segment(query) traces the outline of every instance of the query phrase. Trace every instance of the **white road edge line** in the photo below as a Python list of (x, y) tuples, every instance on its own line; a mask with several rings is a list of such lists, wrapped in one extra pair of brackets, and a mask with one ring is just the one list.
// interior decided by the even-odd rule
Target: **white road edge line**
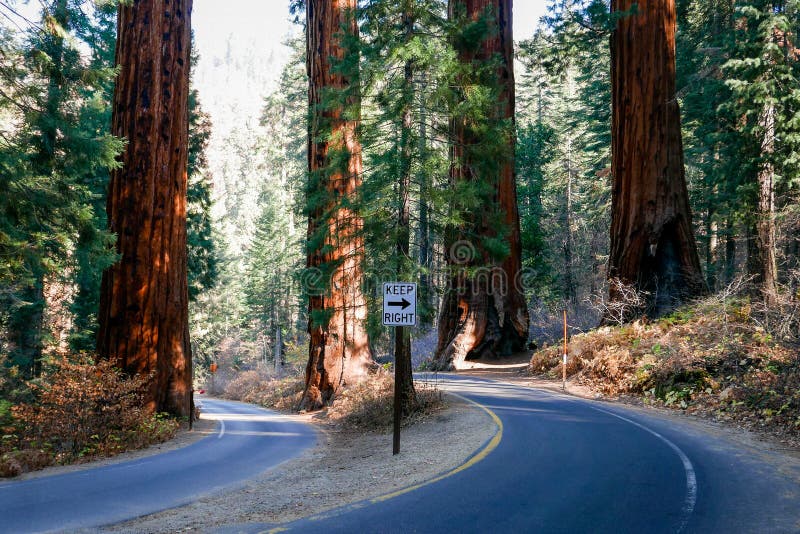
[(221, 439), (223, 436), (225, 432), (225, 423), (223, 419), (219, 419), (220, 424), (221, 424), (219, 433), (217, 437), (217, 439)]
[(697, 489), (696, 474), (693, 465), (688, 457), (676, 444), (657, 432), (635, 421), (607, 410), (591, 406), (594, 410), (602, 412), (627, 422), (642, 429), (653, 435), (668, 445), (679, 457), (682, 462), (685, 471), (686, 479), (686, 497), (683, 509), (683, 519), (677, 531), (679, 533), (685, 529), (696, 505), (697, 493)]
[[(682, 462), (686, 478), (686, 497), (682, 510), (683, 518), (676, 532), (680, 534), (686, 527), (695, 507), (697, 498), (697, 487), (696, 474), (693, 465), (688, 457), (676, 444), (657, 432), (635, 421), (607, 410), (593, 406), (589, 403), (585, 403), (586, 406), (596, 411), (602, 412), (627, 422), (653, 435), (665, 443), (675, 452)], [(510, 385), (518, 389), (530, 392), (534, 391), (573, 402), (577, 401), (580, 399), (557, 392), (547, 390), (523, 388), (512, 384), (504, 383)]]

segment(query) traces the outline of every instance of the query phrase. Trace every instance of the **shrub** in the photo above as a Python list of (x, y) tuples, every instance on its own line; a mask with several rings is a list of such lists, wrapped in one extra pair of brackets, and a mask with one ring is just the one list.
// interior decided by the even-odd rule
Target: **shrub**
[[(371, 379), (343, 389), (336, 398), (332, 406), (327, 409), (328, 418), (346, 428), (371, 431), (387, 431), (393, 426), (394, 380), (387, 372), (381, 372)], [(403, 416), (402, 425), (407, 427), (427, 415), (442, 409), (446, 406), (440, 390), (434, 386), (419, 382), (415, 384), (416, 401)]]
[[(142, 395), (149, 382), (149, 377), (128, 377), (107, 360), (94, 364), (89, 361), (74, 363), (64, 358), (54, 363), (52, 372), (28, 384), (36, 400), (11, 407), (12, 422), (0, 445), (2, 456), (0, 470), (6, 475), (42, 467), (51, 463), (65, 463), (98, 456), (106, 456), (164, 441), (172, 437), (179, 426), (178, 422), (162, 415), (149, 413), (142, 407)], [(49, 456), (50, 461), (44, 461), (43, 456)]]
[(13, 477), (26, 472), (42, 469), (53, 464), (54, 459), (52, 454), (45, 450), (27, 449), (19, 451), (13, 451), (0, 455), (0, 477)]
[[(375, 431), (384, 431), (392, 427), (393, 419), (393, 380), (390, 373), (380, 370), (362, 382), (342, 388), (335, 397), (333, 404), (320, 413), (331, 422), (352, 429)], [(247, 402), (283, 411), (296, 411), (300, 403), (305, 384), (301, 374), (278, 379), (264, 372), (251, 370), (241, 372), (228, 382), (223, 392), (225, 398)], [(403, 425), (413, 424), (418, 419), (441, 409), (445, 406), (441, 391), (424, 383), (417, 383), (415, 386), (417, 402), (403, 418)]]
[(232, 379), (228, 381), (223, 390), (223, 397), (230, 399), (245, 402), (245, 399), (250, 397), (263, 388), (267, 377), (255, 370), (238, 372)]
[(279, 410), (294, 411), (300, 403), (300, 399), (304, 390), (304, 381), (302, 376), (295, 374), (282, 378), (274, 377), (263, 371), (251, 370), (238, 373), (228, 382), (223, 391), (222, 397), (251, 403)]

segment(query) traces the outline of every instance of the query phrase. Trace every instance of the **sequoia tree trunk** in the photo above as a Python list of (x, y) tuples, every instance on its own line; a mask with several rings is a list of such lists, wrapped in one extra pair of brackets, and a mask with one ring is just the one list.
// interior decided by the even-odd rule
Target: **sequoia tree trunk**
[(365, 324), (366, 302), (361, 290), (363, 250), (362, 221), (353, 205), (361, 183), (362, 157), (357, 131), (360, 104), (357, 66), (343, 66), (344, 56), (358, 52), (348, 48), (347, 38), (357, 38), (358, 30), (355, 14), (357, 0), (307, 0), (307, 67), (309, 79), (309, 122), (308, 155), (309, 181), (307, 193), (308, 229), (306, 288), (309, 294), (309, 353), (302, 406), (307, 409), (317, 409), (332, 402), (334, 395), (342, 385), (362, 379), (372, 364)]
[[(675, 90), (675, 43), (676, 13), (674, 0), (649, 0), (639, 3), (635, 12), (620, 18), (611, 39), (612, 69), (612, 217), (610, 239), (609, 279), (617, 279), (625, 285), (647, 293), (645, 309), (629, 310), (628, 318), (643, 312), (657, 316), (668, 312), (687, 299), (706, 292), (693, 231), (684, 169), (679, 110)], [(637, 2), (633, 0), (611, 0), (612, 12), (627, 11)], [(623, 300), (622, 292), (611, 289), (610, 300)]]
[[(447, 261), (450, 272), (449, 286), (444, 296), (439, 320), (438, 341), (434, 367), (440, 369), (458, 369), (465, 359), (492, 358), (509, 355), (523, 349), (528, 336), (529, 317), (521, 281), (521, 241), (512, 145), (509, 157), (497, 162), (497, 177), (474, 177), (470, 169), (471, 163), (463, 148), (472, 142), (462, 119), (452, 120), (451, 181), (492, 178), (495, 191), (494, 201), (506, 227), (509, 253), (499, 266), (492, 266), (488, 274), (468, 275), (470, 266), (489, 263), (489, 259), (476, 242), (466, 246), (465, 233), (456, 230), (447, 236)], [(495, 17), (496, 29), (475, 50), (472, 43), (463, 43), (458, 51), (460, 62), (489, 61), (496, 55), (502, 59), (496, 77), (501, 87), (496, 119), (514, 121), (515, 93), (513, 63), (512, 0), (449, 0), (449, 14), (452, 19), (457, 10), (463, 9), (467, 17), (477, 20), (489, 11)], [(478, 222), (478, 235), (495, 235), (497, 230)], [(462, 257), (464, 250), (474, 258)], [(515, 137), (511, 135), (508, 142), (513, 144)]]
[(103, 274), (99, 319), (98, 357), (112, 360), (129, 374), (152, 375), (145, 402), (149, 411), (166, 411), (179, 416), (192, 416), (192, 364), (188, 322), (187, 250), (186, 236), (188, 105), (191, 0), (135, 0), (119, 6), (116, 63), (120, 70), (114, 93), (112, 116), (112, 133), (129, 141), (121, 158), (122, 167), (111, 173), (107, 206), (110, 228), (117, 236), (116, 248), (121, 260)]

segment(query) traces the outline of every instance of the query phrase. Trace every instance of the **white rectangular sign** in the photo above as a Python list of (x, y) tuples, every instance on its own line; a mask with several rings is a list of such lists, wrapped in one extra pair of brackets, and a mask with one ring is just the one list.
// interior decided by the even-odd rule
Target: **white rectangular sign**
[(416, 306), (417, 284), (406, 282), (391, 282), (383, 284), (383, 305), (382, 324), (386, 326), (416, 326)]

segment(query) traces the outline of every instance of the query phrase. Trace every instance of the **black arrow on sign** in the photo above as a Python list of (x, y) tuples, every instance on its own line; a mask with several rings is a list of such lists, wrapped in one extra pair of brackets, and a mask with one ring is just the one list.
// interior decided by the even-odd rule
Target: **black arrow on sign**
[(403, 297), (402, 301), (389, 301), (386, 305), (393, 307), (402, 307), (403, 310), (412, 304), (410, 302), (404, 298)]

